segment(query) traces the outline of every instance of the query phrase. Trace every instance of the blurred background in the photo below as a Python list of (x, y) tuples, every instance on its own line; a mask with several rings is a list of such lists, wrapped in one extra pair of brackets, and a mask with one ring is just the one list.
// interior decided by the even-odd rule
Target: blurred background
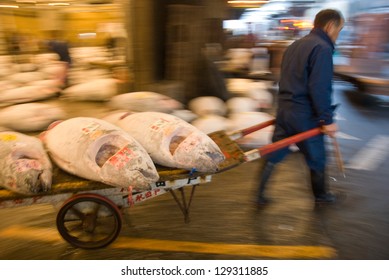
[[(346, 178), (339, 176), (332, 147), (329, 165), (332, 188), (347, 194), (346, 200), (331, 208), (315, 208), (305, 178), (307, 174), (303, 159), (296, 152), (284, 163), (274, 181), (271, 194), (276, 202), (264, 211), (257, 211), (252, 204), (255, 191), (259, 160), (216, 176), (207, 189), (199, 189), (191, 214), (194, 220), (189, 224), (184, 224), (175, 204), (164, 197), (131, 209), (132, 220), (125, 219), (126, 228), (117, 246), (91, 252), (76, 249), (66, 244), (55, 230), (55, 208), (37, 205), (4, 209), (0, 196), (0, 259), (229, 259), (233, 258), (264, 259), (389, 259), (389, 252), (387, 244), (389, 231), (387, 173), (389, 166), (388, 106), (389, 68), (389, 2), (385, 0), (280, 0), (258, 1), (193, 0), (0, 0), (0, 127), (35, 135), (43, 131), (55, 120), (80, 116), (103, 117), (116, 110), (135, 111), (158, 111), (177, 115), (207, 133), (219, 130), (236, 131), (273, 118), (276, 106), (277, 85), (282, 56), (287, 45), (311, 31), (314, 15), (323, 8), (337, 8), (343, 13), (346, 22), (337, 42), (334, 58), (334, 103), (341, 103), (335, 117), (341, 128), (338, 136), (347, 174)], [(270, 143), (272, 127), (241, 139), (238, 144), (245, 148), (256, 148)], [(248, 250), (225, 250), (224, 244), (248, 244)], [(147, 246), (147, 238), (161, 240), (163, 246), (152, 248)], [(199, 242), (173, 250), (177, 245), (176, 240)], [(276, 246), (272, 254), (268, 255), (269, 246)], [(306, 246), (313, 246), (313, 250), (300, 250)]]
[[(46, 42), (56, 37), (67, 42), (73, 57), (74, 67), (80, 66), (98, 67), (110, 70), (125, 83), (122, 91), (161, 88), (178, 100), (187, 102), (204, 90), (201, 86), (205, 78), (200, 75), (204, 53), (215, 61), (221, 62), (219, 66), (228, 73), (244, 70), (255, 71), (269, 71), (273, 74), (277, 74), (283, 50), (291, 41), (308, 33), (311, 28), (314, 15), (322, 8), (335, 7), (342, 11), (347, 21), (338, 41), (336, 60), (340, 73), (359, 72), (388, 77), (388, 32), (386, 27), (388, 20), (388, 3), (383, 0), (364, 1), (360, 0), (338, 0), (334, 1), (316, 0), (282, 1), (278, 0), (262, 1), (190, 0), (184, 1), (80, 0), (59, 1), (31, 0), (0, 0), (0, 55), (12, 55), (13, 62), (24, 63), (34, 61), (34, 56), (48, 51)], [(5, 79), (5, 71), (0, 71), (1, 78)]]

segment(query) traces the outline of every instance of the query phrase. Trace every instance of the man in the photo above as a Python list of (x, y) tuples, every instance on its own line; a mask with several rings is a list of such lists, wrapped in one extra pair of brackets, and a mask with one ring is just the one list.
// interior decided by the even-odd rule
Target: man
[(50, 50), (58, 55), (60, 61), (64, 62), (66, 67), (65, 66), (65, 71), (62, 78), (64, 85), (65, 89), (67, 87), (69, 83), (68, 76), (68, 72), (72, 64), (72, 59), (71, 57), (68, 43), (65, 41), (60, 39), (60, 31), (52, 31), (51, 34), (51, 39), (47, 42), (47, 46)]
[[(325, 134), (333, 138), (338, 128), (333, 119), (333, 112), (335, 108), (332, 104), (332, 90), (333, 62), (332, 57), (335, 43), (344, 24), (344, 18), (340, 12), (332, 9), (326, 9), (321, 11), (316, 15), (313, 28), (309, 34), (291, 44), (285, 51), (281, 66), (281, 73), (279, 85), (278, 104), (275, 129), (272, 140), (274, 142), (304, 131), (320, 126)], [(324, 135), (322, 134), (296, 144), (304, 156), (310, 170), (312, 190), (316, 203), (332, 203), (336, 201), (336, 196), (328, 191), (325, 171), (326, 159)], [(259, 186), (258, 204), (264, 204), (268, 202), (264, 194), (266, 185), (275, 165), (283, 159), (289, 152), (289, 148), (284, 148), (268, 155), (265, 159)]]

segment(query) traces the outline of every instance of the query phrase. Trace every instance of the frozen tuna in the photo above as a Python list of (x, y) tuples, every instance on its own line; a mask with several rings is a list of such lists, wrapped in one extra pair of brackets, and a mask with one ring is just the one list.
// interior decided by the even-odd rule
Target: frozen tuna
[(67, 73), (69, 82), (71, 86), (76, 86), (74, 85), (83, 84), (92, 81), (104, 79), (109, 79), (113, 78), (113, 76), (111, 72), (107, 69), (96, 69), (98, 68), (92, 69), (87, 69), (79, 67), (80, 68), (74, 67), (72, 67)]
[(58, 89), (62, 87), (65, 84), (59, 79), (47, 79), (43, 80), (40, 80), (31, 82), (25, 85), (34, 86), (40, 86), (45, 87), (58, 88)]
[(70, 173), (83, 178), (104, 183), (112, 186), (124, 188), (132, 186), (134, 190), (146, 190), (150, 188), (150, 183), (155, 182), (159, 179), (158, 173), (151, 159), (144, 148), (126, 132), (106, 121), (94, 118), (82, 117), (77, 117), (53, 124), (41, 136), (52, 160), (62, 169)]
[(105, 79), (97, 79), (82, 83), (71, 86), (65, 89), (61, 93), (61, 97), (72, 100), (85, 101), (106, 101), (118, 93), (118, 79), (108, 78)]
[(258, 109), (257, 102), (251, 98), (247, 97), (233, 97), (226, 101), (226, 105), (230, 114), (234, 113), (247, 112), (253, 112), (257, 110)]
[[(229, 120), (230, 130), (232, 131), (244, 129), (261, 123), (275, 118), (271, 115), (263, 112), (241, 112), (239, 113), (234, 113), (230, 115)], [(274, 129), (273, 125), (267, 127), (249, 134), (242, 138), (237, 140), (237, 143), (244, 147), (251, 148), (257, 148), (271, 143), (271, 140)]]
[(241, 70), (242, 69), (251, 69), (252, 64), (254, 55), (251, 49), (243, 48), (232, 48), (228, 50), (226, 54), (226, 58), (228, 59), (228, 68)]
[(0, 133), (0, 186), (15, 192), (23, 194), (32, 194), (47, 191), (51, 189), (52, 177), (52, 166), (49, 158), (45, 151), (41, 141), (37, 138), (12, 131), (4, 131)]
[(197, 115), (199, 116), (212, 115), (217, 115), (224, 116), (227, 112), (227, 108), (225, 102), (221, 99), (217, 97), (213, 96), (200, 96), (190, 100), (188, 105), (189, 109)]
[(269, 90), (270, 86), (269, 82), (265, 81), (258, 81), (248, 84), (248, 91), (245, 96), (247, 96), (258, 102), (258, 107), (261, 108), (271, 108), (273, 105), (273, 96), (271, 92)]
[(187, 169), (194, 169), (200, 172), (214, 172), (218, 170), (218, 166), (224, 159), (224, 155), (214, 141), (208, 136), (192, 125), (173, 115), (157, 112), (142, 112), (140, 113), (118, 115), (114, 123), (126, 131), (132, 136), (147, 150), (154, 162), (163, 166)]
[(13, 74), (7, 77), (7, 81), (8, 80), (18, 83), (25, 84), (23, 83), (28, 83), (34, 81), (41, 80), (46, 78), (46, 75), (43, 73), (37, 71), (34, 71), (30, 72), (21, 72)]
[(4, 106), (5, 105), (10, 105), (14, 104), (23, 103), (40, 100), (47, 99), (54, 96), (59, 92), (58, 88), (54, 87), (38, 86), (35, 85), (31, 86), (25, 86), (11, 89), (3, 91), (0, 95), (0, 105)]
[(227, 79), (227, 88), (230, 93), (237, 96), (242, 97), (247, 97), (252, 99), (255, 101), (257, 108), (271, 108), (273, 105), (273, 96), (269, 89), (271, 86), (271, 82), (267, 81), (254, 81), (249, 79), (235, 78)]
[(16, 131), (23, 132), (41, 131), (46, 129), (53, 121), (59, 120), (65, 118), (65, 112), (58, 106), (53, 105), (49, 104), (39, 103), (25, 103), (23, 104), (19, 104), (0, 109), (0, 126), (4, 126)]
[(149, 111), (168, 113), (172, 112), (175, 110), (179, 110), (183, 108), (183, 104), (176, 100), (165, 95), (154, 92), (144, 91), (140, 92), (133, 92), (121, 94), (113, 97), (109, 103), (109, 106), (116, 109), (121, 109), (136, 112), (151, 112)]
[(32, 57), (32, 62), (37, 64), (40, 65), (50, 62), (55, 61), (59, 61), (59, 55), (55, 53), (51, 53), (52, 52), (48, 53), (42, 53), (36, 54), (33, 56)]
[(190, 123), (199, 117), (199, 116), (192, 112), (192, 111), (184, 109), (180, 109), (182, 110), (174, 110), (174, 111), (169, 114), (171, 114), (189, 123)]
[(231, 94), (239, 96), (247, 96), (251, 84), (255, 82), (254, 81), (250, 79), (238, 78), (230, 78), (226, 79), (226, 85), (227, 89)]
[(230, 120), (226, 118), (218, 115), (207, 115), (196, 119), (190, 123), (198, 129), (207, 134), (209, 134), (213, 132), (223, 130), (227, 130), (229, 126), (228, 124)]

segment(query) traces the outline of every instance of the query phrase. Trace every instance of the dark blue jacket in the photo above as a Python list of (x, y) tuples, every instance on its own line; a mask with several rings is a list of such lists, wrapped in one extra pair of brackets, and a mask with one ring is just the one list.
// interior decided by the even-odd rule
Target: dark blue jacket
[(278, 106), (278, 122), (290, 122), (295, 133), (325, 124), (331, 124), (333, 121), (332, 91), (333, 63), (332, 57), (334, 49), (334, 44), (325, 32), (320, 29), (313, 29), (308, 35), (296, 41), (289, 46), (284, 54), (281, 67), (281, 77), (279, 85)]
[(72, 62), (71, 55), (70, 57), (69, 47), (67, 43), (68, 42), (56, 40), (51, 40), (53, 41), (49, 41), (48, 44), (49, 48), (54, 52), (58, 54), (60, 61), (62, 61), (66, 62), (70, 65)]

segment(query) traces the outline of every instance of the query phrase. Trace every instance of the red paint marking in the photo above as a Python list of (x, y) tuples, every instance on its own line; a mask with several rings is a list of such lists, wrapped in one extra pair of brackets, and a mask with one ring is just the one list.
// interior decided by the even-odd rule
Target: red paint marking
[(143, 195), (142, 194), (138, 194), (135, 199), (135, 201), (142, 201), (143, 199)]
[(160, 189), (154, 189), (156, 190), (146, 191), (148, 192), (138, 194), (135, 198), (135, 201), (138, 202), (151, 198), (158, 195), (158, 193), (162, 190)]
[(157, 195), (161, 190), (162, 189), (155, 189), (154, 194)]
[(128, 162), (133, 158), (135, 157), (135, 154), (133, 150), (132, 151), (129, 147), (125, 147), (122, 149), (109, 159), (109, 163), (119, 169), (124, 167), (126, 164)]

